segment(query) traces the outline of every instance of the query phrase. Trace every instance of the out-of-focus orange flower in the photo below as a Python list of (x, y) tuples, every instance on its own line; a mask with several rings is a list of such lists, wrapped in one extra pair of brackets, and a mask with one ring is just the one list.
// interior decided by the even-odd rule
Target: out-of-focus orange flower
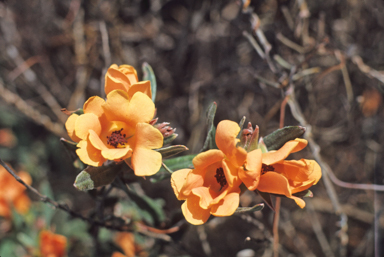
[(142, 249), (139, 245), (135, 243), (135, 239), (133, 233), (123, 232), (122, 233), (118, 233), (115, 239), (116, 242), (120, 247), (123, 250), (124, 254), (123, 254), (119, 252), (114, 252), (112, 256), (113, 257), (129, 257), (142, 256), (140, 257), (148, 256), (148, 254), (142, 250)]
[(150, 81), (138, 81), (137, 72), (132, 66), (128, 65), (123, 65), (117, 66), (116, 64), (112, 64), (108, 70), (105, 76), (105, 92), (107, 96), (111, 91), (119, 89), (127, 92), (130, 97), (137, 92), (141, 92), (149, 96), (149, 98), (152, 98), (151, 87)]
[(370, 117), (376, 114), (382, 102), (382, 98), (381, 93), (377, 90), (373, 88), (369, 89), (364, 90), (363, 95), (358, 97), (357, 99), (360, 104), (360, 107), (364, 116), (366, 117)]
[(72, 140), (78, 143), (77, 153), (80, 159), (85, 163), (92, 166), (100, 166), (107, 160), (121, 161), (131, 157), (131, 162), (129, 163), (137, 176), (149, 176), (154, 174), (161, 168), (162, 157), (160, 153), (153, 150), (162, 146), (163, 142), (163, 137), (160, 131), (149, 124), (155, 113), (155, 106), (151, 99), (145, 94), (141, 92), (137, 92), (131, 96), (126, 92), (122, 90), (113, 90), (107, 96), (107, 100), (94, 96), (87, 100), (83, 107), (84, 114), (79, 115), (73, 114), (69, 117), (65, 125), (68, 133)]
[(283, 195), (294, 200), (302, 208), (306, 207), (303, 199), (293, 196), (293, 194), (306, 190), (318, 182), (321, 177), (321, 169), (316, 161), (303, 159), (297, 161), (295, 160), (288, 161), (284, 159), (291, 153), (298, 152), (307, 146), (307, 140), (297, 138), (297, 139), (289, 141), (277, 151), (272, 151), (262, 154), (262, 170), (259, 184), (257, 188), (259, 191), (264, 192)]
[(4, 128), (6, 129), (0, 129), (0, 146), (2, 146), (6, 147), (11, 148), (15, 146), (17, 142), (17, 139), (13, 133), (11, 129), (10, 129)]
[(197, 225), (205, 223), (211, 214), (215, 216), (229, 216), (233, 214), (239, 205), (239, 198), (240, 190), (239, 186), (243, 183), (251, 190), (255, 190), (258, 185), (261, 167), (261, 150), (258, 149), (248, 153), (242, 148), (237, 146), (239, 139), (236, 138), (241, 129), (237, 123), (226, 120), (220, 122), (217, 127), (216, 138), (215, 138), (218, 150), (214, 149), (198, 154), (193, 160), (194, 169), (184, 169), (176, 171), (172, 174), (171, 181), (175, 194), (179, 200), (185, 200), (182, 206), (182, 211), (187, 221), (192, 224)]
[[(29, 209), (30, 205), (30, 201), (29, 197), (25, 193), (26, 188), (21, 184), (10, 174), (6, 171), (4, 167), (0, 165), (0, 216), (8, 218), (11, 216), (11, 211), (12, 205), (18, 213), (25, 214)], [(27, 184), (31, 184), (31, 178), (29, 174), (22, 171), (16, 174)]]
[(52, 232), (44, 230), (40, 234), (40, 252), (42, 257), (60, 257), (65, 256), (66, 252), (67, 240), (64, 236), (52, 233)]

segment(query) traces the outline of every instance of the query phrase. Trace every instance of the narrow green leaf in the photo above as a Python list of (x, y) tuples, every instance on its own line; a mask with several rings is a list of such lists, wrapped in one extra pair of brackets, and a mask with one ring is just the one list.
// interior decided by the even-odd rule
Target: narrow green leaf
[(209, 107), (207, 113), (207, 117), (208, 131), (206, 139), (204, 143), (204, 145), (200, 152), (206, 151), (210, 149), (217, 149), (215, 138), (216, 129), (213, 123), (214, 121), (215, 114), (217, 109), (217, 105), (216, 102), (213, 102)]
[(171, 174), (175, 171), (172, 171), (172, 170), (168, 168), (168, 166), (163, 163), (162, 162), (162, 167)]
[(189, 155), (167, 159), (163, 160), (163, 164), (160, 170), (154, 175), (149, 178), (152, 183), (156, 183), (170, 178), (171, 174), (172, 173), (177, 170), (187, 168), (193, 168), (193, 164), (192, 161), (196, 154), (191, 154), (193, 155)]
[(257, 192), (263, 199), (268, 206), (274, 211), (275, 211), (274, 207), (272, 202), (271, 195), (270, 193), (263, 192), (256, 190), (254, 191)]
[(173, 134), (165, 138), (164, 137), (163, 146), (169, 144), (175, 139), (177, 138), (178, 134), (174, 133)]
[(246, 118), (247, 117), (243, 116), (239, 123), (240, 131), (238, 135), (237, 136), (238, 139), (240, 139), (243, 132), (243, 128)]
[(268, 151), (280, 149), (286, 142), (290, 141), (302, 136), (305, 132), (305, 127), (299, 126), (288, 126), (281, 129), (279, 129), (266, 136), (263, 138), (264, 142), (267, 147)]
[[(197, 154), (193, 154), (191, 155), (187, 155), (179, 157), (163, 160), (164, 164), (170, 169), (174, 171), (177, 170), (185, 168), (193, 168), (192, 160), (196, 155)], [(159, 169), (162, 170), (163, 168)]]
[(115, 178), (121, 170), (122, 164), (111, 163), (111, 164), (100, 166), (102, 167), (95, 167), (89, 166), (79, 173), (75, 181), (74, 186), (79, 190), (84, 191), (91, 190), (97, 187), (106, 185), (112, 183)]
[(174, 145), (172, 146), (165, 147), (155, 150), (161, 153), (163, 158), (167, 158), (178, 154), (184, 151), (190, 150), (185, 146), (183, 145)]
[(236, 211), (234, 212), (237, 214), (251, 213), (257, 211), (261, 211), (264, 207), (264, 203), (259, 203), (261, 204), (258, 204), (252, 207), (238, 207)]
[(306, 190), (293, 194), (294, 196), (302, 198), (307, 197), (311, 198), (313, 197), (313, 193), (309, 190)]
[(151, 84), (152, 100), (154, 103), (155, 101), (157, 90), (157, 84), (155, 75), (151, 66), (146, 62), (145, 61), (142, 65), (143, 76), (143, 80), (149, 80)]

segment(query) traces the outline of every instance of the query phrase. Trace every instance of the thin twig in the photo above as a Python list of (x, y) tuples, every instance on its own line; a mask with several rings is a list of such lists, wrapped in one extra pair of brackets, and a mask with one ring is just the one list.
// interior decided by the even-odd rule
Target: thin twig
[(276, 197), (275, 206), (275, 213), (273, 221), (273, 247), (274, 257), (278, 257), (279, 253), (279, 236), (278, 232), (280, 213), (281, 199), (280, 197)]
[(322, 160), (320, 153), (320, 148), (313, 138), (312, 131), (311, 133), (312, 128), (310, 124), (306, 120), (296, 99), (294, 93), (294, 88), (292, 85), (292, 91), (290, 92), (290, 96), (288, 100), (288, 105), (290, 106), (291, 112), (294, 117), (300, 124), (302, 126), (306, 127), (306, 132), (304, 136), (308, 141), (314, 157), (321, 167), (323, 175), (322, 178), (324, 182), (327, 192), (331, 200), (336, 213), (336, 214), (340, 215), (340, 226), (341, 228), (339, 232), (340, 239), (342, 248), (344, 248), (348, 242), (348, 234), (347, 236), (348, 225), (347, 224), (348, 218), (342, 209), (340, 204), (334, 187), (329, 176), (331, 168)]
[(9, 104), (15, 105), (16, 108), (28, 117), (38, 124), (42, 125), (48, 130), (58, 136), (63, 137), (67, 134), (61, 124), (53, 122), (47, 115), (42, 114), (33, 108), (29, 105), (21, 98), (16, 94), (13, 93), (5, 88), (0, 80), (0, 96), (3, 100)]
[[(24, 186), (34, 194), (37, 195), (42, 202), (50, 204), (57, 209), (63, 210), (72, 216), (88, 222), (89, 223), (94, 226), (103, 227), (111, 230), (120, 231), (132, 232), (136, 230), (138, 232), (145, 235), (159, 239), (167, 241), (171, 241), (171, 238), (167, 235), (161, 234), (151, 231), (148, 227), (144, 226), (136, 226), (135, 230), (132, 226), (134, 224), (117, 225), (113, 225), (107, 224), (98, 220), (88, 218), (72, 210), (66, 205), (58, 203), (47, 196), (42, 194), (35, 188), (25, 183), (18, 175), (14, 173), (12, 169), (0, 158), (0, 165), (2, 165), (18, 182)], [(169, 233), (173, 233), (173, 232), (177, 231), (177, 227), (173, 229), (169, 229)]]
[(307, 209), (309, 219), (311, 220), (311, 224), (322, 249), (324, 255), (329, 257), (333, 257), (335, 256), (332, 251), (329, 243), (324, 233), (321, 225), (318, 218), (311, 201), (307, 201), (307, 206), (306, 211)]
[(117, 226), (106, 224), (97, 220), (91, 219), (73, 211), (66, 205), (58, 203), (47, 196), (40, 193), (38, 190), (31, 186), (27, 184), (17, 175), (13, 172), (14, 171), (8, 167), (0, 157), (0, 163), (18, 182), (24, 186), (33, 193), (39, 197), (42, 202), (51, 204), (53, 206), (57, 209), (60, 209), (70, 214), (70, 215), (74, 217), (79, 218), (92, 224), (95, 225), (107, 228), (112, 230), (123, 231), (127, 231), (132, 232), (133, 230), (132, 228), (124, 226), (125, 227), (119, 226)]

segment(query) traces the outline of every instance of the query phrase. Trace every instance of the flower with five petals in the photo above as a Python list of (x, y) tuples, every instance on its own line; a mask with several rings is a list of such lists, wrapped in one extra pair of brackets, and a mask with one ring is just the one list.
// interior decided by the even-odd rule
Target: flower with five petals
[(321, 177), (321, 169), (316, 161), (303, 159), (299, 160), (284, 160), (291, 153), (298, 152), (307, 146), (307, 140), (297, 138), (294, 140), (289, 141), (276, 151), (271, 151), (262, 154), (262, 168), (259, 185), (258, 185), (257, 190), (268, 193), (283, 195), (294, 200), (302, 208), (306, 207), (303, 199), (295, 196), (293, 194), (306, 190), (318, 182)]
[(101, 98), (96, 96), (89, 98), (85, 103), (83, 107), (84, 114), (79, 115), (73, 114), (69, 117), (65, 125), (68, 133), (72, 140), (79, 143), (76, 152), (80, 159), (85, 163), (92, 166), (101, 166), (106, 160), (121, 161), (131, 157), (131, 162), (126, 161), (132, 168), (137, 176), (149, 176), (154, 174), (160, 169), (162, 160), (161, 154), (153, 150), (161, 147), (163, 143), (163, 137), (161, 133), (149, 123), (153, 118), (155, 111), (155, 106), (151, 99), (145, 94), (141, 92), (136, 92), (132, 95), (122, 90), (113, 90), (107, 96), (107, 101)]
[(212, 149), (197, 155), (193, 160), (194, 169), (183, 169), (173, 172), (171, 179), (171, 184), (178, 199), (186, 201), (182, 205), (182, 211), (187, 221), (192, 224), (197, 225), (205, 223), (211, 214), (215, 216), (229, 216), (233, 214), (239, 205), (240, 184), (244, 183), (250, 190), (254, 190), (257, 186), (261, 168), (261, 150), (258, 149), (248, 153), (242, 148), (237, 146), (239, 139), (236, 138), (240, 130), (238, 124), (232, 121), (224, 120), (218, 124), (215, 140), (219, 149)]
[(46, 230), (45, 230), (40, 233), (40, 252), (42, 257), (61, 257), (65, 256), (67, 241), (66, 237), (51, 232)]
[(109, 67), (105, 76), (105, 91), (106, 95), (107, 95), (114, 90), (122, 90), (128, 93), (130, 97), (136, 92), (141, 92), (149, 96), (149, 98), (152, 98), (151, 87), (150, 81), (138, 81), (137, 72), (132, 66), (128, 65), (122, 65), (118, 66), (114, 64)]
[[(11, 216), (12, 210), (11, 212), (13, 206), (17, 212), (22, 214), (26, 213), (29, 209), (31, 202), (25, 191), (27, 189), (15, 179), (4, 167), (0, 165), (0, 216), (8, 218)], [(21, 171), (16, 174), (26, 183), (30, 185), (32, 181), (31, 180), (31, 176), (26, 172)]]

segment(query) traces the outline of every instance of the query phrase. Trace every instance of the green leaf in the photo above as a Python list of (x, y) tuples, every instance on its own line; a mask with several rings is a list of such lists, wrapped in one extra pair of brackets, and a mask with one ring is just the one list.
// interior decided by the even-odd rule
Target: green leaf
[(134, 191), (128, 188), (126, 184), (119, 178), (114, 181), (113, 185), (123, 190), (130, 199), (137, 204), (140, 209), (145, 211), (149, 213), (154, 220), (156, 225), (165, 220), (165, 215), (161, 206), (158, 201), (154, 200), (149, 197), (145, 195), (140, 195), (138, 194)]
[(173, 140), (177, 138), (178, 134), (174, 133), (173, 134), (165, 138), (164, 137), (163, 145), (165, 145), (170, 144)]
[(63, 138), (60, 138), (60, 142), (65, 146), (65, 148), (71, 151), (73, 151), (77, 150), (77, 143), (75, 142), (70, 141)]
[(172, 173), (177, 170), (187, 168), (193, 168), (193, 164), (192, 161), (196, 154), (191, 154), (193, 155), (189, 155), (163, 160), (163, 164), (160, 170), (154, 175), (150, 177), (150, 181), (154, 183), (156, 183), (162, 181), (162, 180), (170, 178), (171, 174)]
[(189, 150), (186, 146), (182, 145), (175, 145), (171, 146), (165, 147), (158, 149), (155, 150), (159, 152), (162, 154), (162, 158), (166, 158), (170, 157), (174, 155), (176, 155), (184, 151)]
[(202, 152), (211, 149), (217, 149), (215, 138), (216, 129), (213, 123), (214, 121), (215, 114), (217, 109), (217, 105), (216, 102), (213, 102), (208, 109), (207, 113), (207, 117), (208, 131), (206, 139), (204, 143), (204, 145), (200, 152)]
[(243, 116), (239, 123), (240, 131), (237, 136), (238, 139), (240, 139), (243, 132), (243, 128), (246, 118), (247, 117)]
[(35, 239), (32, 238), (28, 235), (22, 232), (19, 232), (17, 235), (17, 237), (18, 241), (24, 245), (24, 246), (29, 247), (33, 247), (37, 246), (35, 244)]
[(252, 207), (238, 207), (236, 211), (235, 212), (236, 214), (251, 213), (257, 211), (261, 211), (264, 207), (264, 203), (259, 203), (261, 204), (258, 204)]
[[(175, 171), (176, 170), (187, 168), (193, 168), (192, 159), (197, 155), (195, 154), (190, 154), (192, 155), (187, 155), (179, 157), (163, 160), (164, 164), (171, 170)], [(166, 170), (162, 168), (159, 170), (161, 170), (165, 171)]]
[(16, 253), (19, 249), (20, 251), (22, 247), (14, 241), (10, 239), (4, 238), (6, 239), (2, 239), (0, 243), (0, 256), (15, 257), (18, 255)]
[(274, 207), (272, 202), (271, 195), (270, 193), (263, 192), (256, 190), (254, 191), (257, 192), (263, 199), (268, 206), (274, 211), (275, 211)]
[(152, 100), (154, 103), (155, 101), (157, 90), (157, 84), (155, 75), (151, 66), (146, 62), (144, 62), (142, 66), (142, 70), (144, 75), (143, 78), (144, 82), (145, 80), (149, 80), (151, 84)]
[(298, 192), (292, 195), (294, 195), (294, 196), (302, 198), (307, 197), (311, 198), (313, 197), (313, 193), (309, 190), (303, 190), (305, 191)]
[(99, 167), (95, 167), (89, 166), (79, 173), (75, 181), (74, 185), (78, 190), (85, 191), (94, 189), (94, 188), (106, 185), (112, 183), (120, 171), (123, 163), (116, 164), (111, 162), (110, 164)]
[(268, 151), (280, 149), (286, 142), (290, 141), (302, 136), (305, 132), (305, 127), (299, 126), (288, 126), (277, 130), (268, 135), (263, 138), (264, 142), (267, 147)]

